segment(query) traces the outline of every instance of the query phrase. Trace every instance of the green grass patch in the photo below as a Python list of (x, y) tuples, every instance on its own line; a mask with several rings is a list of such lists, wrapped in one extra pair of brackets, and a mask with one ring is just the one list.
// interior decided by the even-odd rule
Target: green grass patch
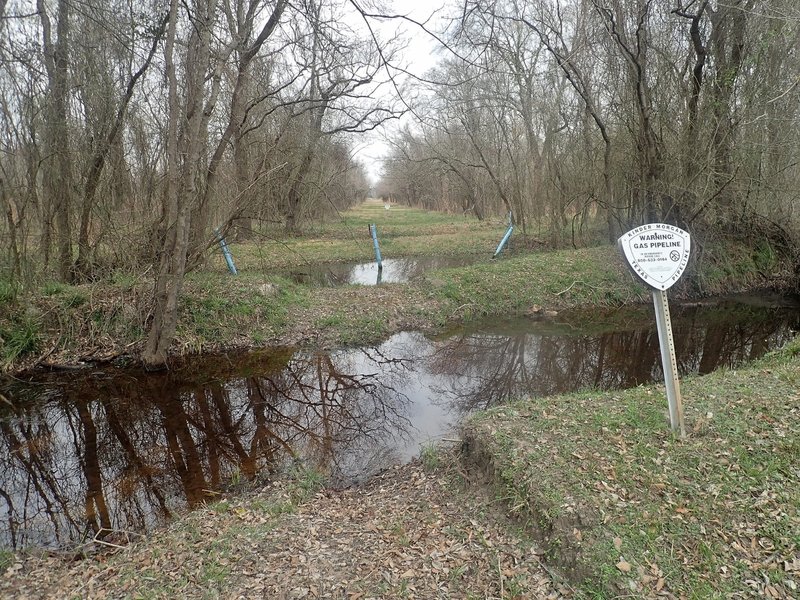
[(0, 356), (5, 364), (9, 364), (28, 354), (36, 352), (41, 346), (41, 325), (39, 320), (33, 317), (23, 316), (0, 324)]
[(50, 297), (58, 297), (63, 308), (68, 309), (76, 308), (85, 304), (89, 298), (87, 292), (83, 289), (70, 285), (58, 282), (51, 281), (45, 283), (42, 287), (41, 292), (43, 296)]
[(370, 341), (378, 340), (389, 334), (388, 322), (388, 318), (383, 310), (379, 308), (370, 310), (365, 314), (349, 315), (341, 322), (336, 325), (337, 333), (337, 338), (339, 342), (345, 345), (353, 345)]
[(12, 303), (16, 300), (18, 293), (18, 286), (12, 282), (4, 279), (0, 279), (0, 305), (7, 305)]
[(796, 358), (798, 341), (747, 368), (684, 380), (682, 385), (689, 436), (679, 440), (669, 431), (663, 387), (650, 386), (619, 392), (589, 392), (557, 397), (524, 400), (477, 415), (466, 427), (472, 457), (491, 472), (511, 512), (524, 521), (541, 538), (548, 560), (565, 572), (589, 597), (608, 597), (628, 593), (640, 598), (664, 591), (686, 598), (723, 598), (746, 594), (791, 597), (800, 585), (797, 560), (800, 543), (800, 445), (795, 438), (800, 428), (800, 361)]
[(323, 474), (316, 470), (302, 466), (297, 466), (290, 475), (290, 482), (288, 488), (289, 492), (289, 496), (294, 504), (299, 504), (308, 501), (322, 489), (325, 480)]
[(42, 295), (47, 296), (54, 296), (62, 294), (66, 290), (72, 287), (66, 284), (54, 281), (48, 281), (43, 284), (42, 289)]
[(188, 277), (180, 311), (179, 335), (197, 341), (201, 345), (209, 343), (222, 344), (262, 340), (278, 333), (286, 323), (289, 308), (306, 305), (308, 298), (308, 289), (281, 277), (266, 278), (242, 275), (234, 277), (229, 275), (209, 273), (197, 273)]
[(438, 469), (441, 463), (439, 450), (435, 444), (425, 444), (420, 449), (420, 455), (419, 457), (422, 464), (426, 471), (432, 472)]
[(568, 307), (584, 305), (607, 306), (642, 300), (646, 295), (644, 288), (626, 271), (615, 249), (606, 247), (587, 249), (536, 253), (453, 269), (444, 269), (431, 272), (428, 278), (440, 298), (450, 301), (463, 318), (495, 314), (512, 314), (521, 312), (534, 305)]
[(7, 550), (0, 549), (0, 576), (13, 564), (14, 555), (11, 551)]
[(132, 273), (117, 270), (113, 272), (110, 278), (110, 283), (123, 290), (131, 290), (135, 288), (139, 281), (138, 277)]

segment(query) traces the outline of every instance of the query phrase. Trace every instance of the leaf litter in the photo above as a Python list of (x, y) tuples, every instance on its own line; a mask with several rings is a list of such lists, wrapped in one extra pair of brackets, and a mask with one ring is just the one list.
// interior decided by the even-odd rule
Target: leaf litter
[(442, 450), (451, 460), (431, 472), (418, 463), (392, 468), (360, 487), (340, 491), (324, 490), (298, 503), (291, 485), (281, 481), (248, 496), (227, 499), (186, 515), (159, 532), (114, 552), (102, 552), (76, 561), (60, 556), (14, 556), (13, 564), (0, 579), (0, 597), (25, 599), (64, 598), (273, 598), (277, 600), (328, 598), (363, 600), (374, 598), (444, 599), (449, 598), (539, 598), (553, 600), (572, 596), (569, 588), (552, 577), (541, 561), (540, 550), (502, 515), (489, 491), (476, 485), (464, 486), (454, 453)]
[(522, 400), (474, 416), (465, 424), (465, 444), (475, 461), (500, 488), (511, 512), (531, 525), (551, 563), (565, 573), (579, 590), (605, 597), (622, 595), (640, 598), (800, 598), (800, 446), (800, 339), (743, 369), (718, 371), (705, 377), (685, 378), (682, 384), (689, 436), (681, 440), (669, 432), (663, 386), (649, 386), (610, 392), (589, 391), (565, 396)]

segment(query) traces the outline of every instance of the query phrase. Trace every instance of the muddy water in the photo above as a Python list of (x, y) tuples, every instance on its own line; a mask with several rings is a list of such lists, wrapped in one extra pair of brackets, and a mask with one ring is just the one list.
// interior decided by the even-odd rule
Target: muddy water
[[(6, 401), (0, 404), (0, 547), (74, 545), (101, 530), (145, 531), (179, 511), (202, 503), (235, 483), (266, 479), (300, 461), (322, 471), (339, 483), (349, 482), (416, 455), (422, 443), (453, 434), (453, 428), (465, 414), (526, 394), (543, 395), (589, 387), (614, 388), (638, 385), (661, 377), (657, 335), (652, 324), (652, 309), (640, 308), (599, 315), (560, 315), (554, 322), (519, 319), (484, 323), (432, 339), (416, 333), (398, 333), (379, 346), (329, 353), (295, 352), (290, 349), (190, 360), (166, 373), (150, 374), (134, 369), (92, 369), (74, 373), (40, 374), (26, 381), (5, 381), (0, 386)], [(719, 367), (748, 361), (787, 341), (800, 324), (799, 307), (778, 306), (771, 299), (744, 299), (708, 306), (673, 308), (677, 352), (681, 373), (708, 372)]]
[(472, 255), (468, 256), (425, 256), (383, 259), (382, 263), (383, 267), (379, 274), (376, 262), (358, 263), (334, 263), (297, 269), (288, 273), (289, 277), (299, 283), (317, 286), (329, 287), (347, 284), (372, 285), (383, 283), (399, 283), (411, 281), (429, 270), (470, 265), (482, 261), (488, 260), (489, 256)]

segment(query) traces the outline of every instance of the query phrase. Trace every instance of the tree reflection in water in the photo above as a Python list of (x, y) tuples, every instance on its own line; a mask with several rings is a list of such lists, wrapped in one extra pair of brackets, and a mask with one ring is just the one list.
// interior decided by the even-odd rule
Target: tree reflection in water
[[(658, 336), (651, 318), (645, 315), (614, 326), (614, 330), (585, 333), (586, 323), (598, 318), (575, 315), (557, 326), (549, 323), (537, 325), (523, 319), (506, 321), (500, 329), (487, 332), (475, 331), (456, 335), (441, 343), (428, 361), (428, 370), (440, 378), (434, 387), (439, 402), (445, 402), (461, 415), (498, 405), (518, 397), (550, 395), (583, 389), (618, 389), (663, 380)], [(739, 364), (758, 357), (791, 339), (798, 324), (797, 311), (758, 308), (733, 302), (706, 309), (693, 308), (674, 311), (673, 327), (679, 372), (683, 375), (690, 373), (708, 373), (720, 367)]]
[(172, 372), (159, 374), (108, 370), (70, 376), (67, 382), (44, 379), (23, 386), (14, 384), (3, 392), (17, 408), (0, 418), (1, 453), (0, 500), (6, 506), (0, 545), (13, 548), (70, 543), (110, 531), (148, 529), (182, 508), (195, 506), (235, 479), (265, 477), (299, 459), (335, 479), (348, 479), (370, 464), (370, 449), (405, 433), (407, 399), (395, 384), (408, 366), (373, 350), (334, 354), (284, 352), (278, 357), (260, 354), (230, 359), (194, 360)]
[[(15, 408), (0, 407), (0, 547), (74, 543), (109, 530), (148, 530), (178, 510), (197, 505), (234, 480), (265, 478), (300, 461), (326, 474), (334, 483), (348, 481), (416, 455), (420, 444), (448, 432), (464, 414), (528, 395), (546, 395), (584, 388), (622, 388), (662, 379), (658, 342), (651, 314), (643, 310), (609, 315), (609, 325), (576, 314), (558, 324), (512, 320), (435, 341), (414, 333), (397, 334), (377, 348), (355, 349), (331, 354), (284, 351), (259, 352), (230, 357), (195, 358), (164, 374), (108, 369), (79, 374), (40, 376), (35, 381), (0, 384), (0, 390)], [(675, 312), (674, 329), (680, 373), (701, 372), (750, 360), (787, 341), (798, 324), (798, 312), (737, 304)]]

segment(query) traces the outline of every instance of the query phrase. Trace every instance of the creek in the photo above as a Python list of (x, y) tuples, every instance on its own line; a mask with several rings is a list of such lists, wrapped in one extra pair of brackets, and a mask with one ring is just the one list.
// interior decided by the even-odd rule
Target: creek
[[(282, 348), (239, 354), (191, 357), (176, 363), (169, 372), (149, 373), (136, 368), (92, 367), (73, 372), (39, 372), (0, 381), (0, 488), (0, 548), (68, 547), (91, 538), (99, 531), (148, 531), (180, 512), (214, 499), (220, 490), (236, 489), (238, 484), (267, 481), (301, 463), (324, 473), (333, 486), (349, 485), (391, 465), (408, 461), (427, 443), (456, 436), (458, 423), (469, 413), (525, 396), (543, 396), (589, 388), (604, 389), (624, 388), (661, 380), (661, 366), (652, 306), (607, 311), (575, 312), (546, 319), (519, 318), (484, 321), (431, 338), (412, 331), (396, 334), (377, 346), (343, 349), (328, 353)], [(800, 325), (800, 306), (772, 297), (739, 297), (671, 308), (680, 374), (701, 373), (750, 361), (790, 340)], [(653, 394), (653, 402), (667, 402), (658, 394)]]
[(299, 268), (289, 271), (286, 275), (296, 282), (314, 286), (331, 287), (348, 284), (373, 285), (384, 283), (402, 283), (412, 281), (430, 270), (465, 266), (489, 260), (489, 255), (470, 255), (436, 256), (429, 255), (383, 259), (380, 273), (376, 261), (361, 263), (331, 263)]

